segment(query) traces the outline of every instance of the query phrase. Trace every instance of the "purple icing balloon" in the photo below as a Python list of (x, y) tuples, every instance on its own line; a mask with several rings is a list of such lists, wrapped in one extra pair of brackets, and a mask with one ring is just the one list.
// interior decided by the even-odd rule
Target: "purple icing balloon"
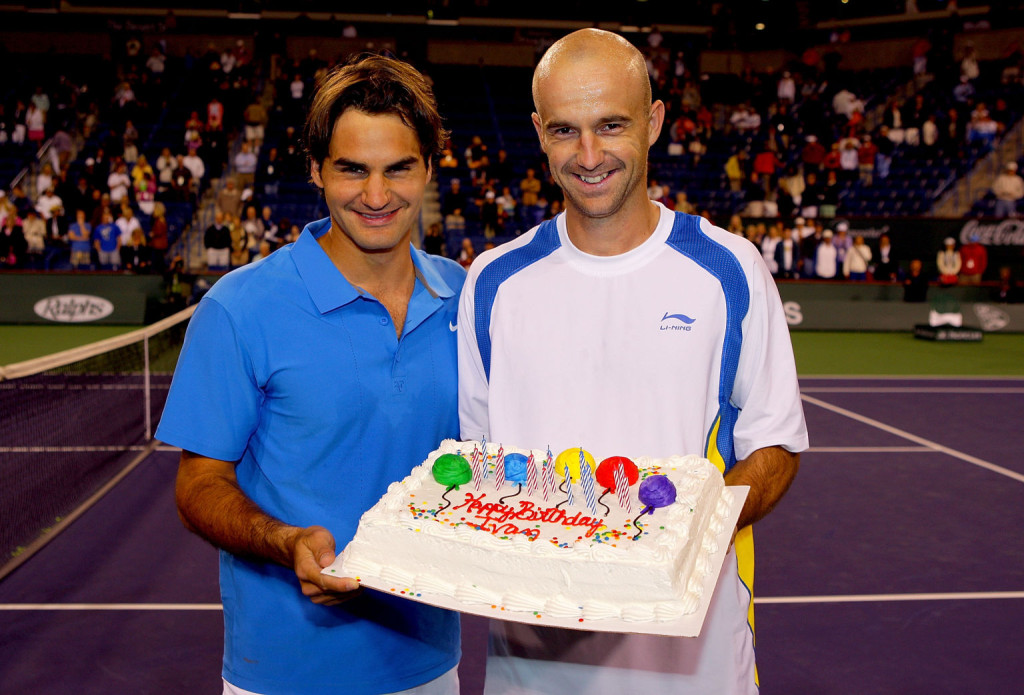
[(527, 465), (528, 459), (525, 455), (518, 453), (511, 453), (504, 456), (505, 474), (506, 480), (514, 483), (525, 484), (527, 480)]
[(640, 502), (645, 505), (654, 508), (665, 507), (675, 502), (677, 494), (674, 484), (664, 475), (652, 475), (643, 480), (640, 484), (638, 493)]

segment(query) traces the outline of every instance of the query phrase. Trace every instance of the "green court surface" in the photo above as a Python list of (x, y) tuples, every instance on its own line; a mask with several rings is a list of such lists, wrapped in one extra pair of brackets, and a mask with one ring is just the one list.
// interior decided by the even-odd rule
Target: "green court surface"
[(138, 325), (94, 325), (72, 326), (48, 325), (0, 325), (0, 366), (23, 361), (77, 347), (139, 329)]
[[(845, 332), (796, 331), (791, 334), (800, 375), (1024, 376), (1024, 334), (989, 334), (979, 343), (933, 342), (914, 338), (911, 333)], [(75, 347), (137, 329), (139, 326), (64, 326), (0, 325), (0, 365), (17, 362)]]

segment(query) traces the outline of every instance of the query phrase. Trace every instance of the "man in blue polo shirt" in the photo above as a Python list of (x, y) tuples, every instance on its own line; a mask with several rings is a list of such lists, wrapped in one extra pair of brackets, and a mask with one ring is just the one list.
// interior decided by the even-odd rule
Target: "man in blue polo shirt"
[(457, 614), (372, 591), (359, 592), (356, 579), (328, 577), (320, 573), (352, 537), (361, 514), (444, 439), (458, 435), (455, 324), (463, 271), (456, 263), (412, 249), (410, 239), (434, 162), (446, 137), (429, 86), (420, 74), (401, 61), (374, 56), (331, 72), (315, 93), (305, 128), (312, 180), (323, 192), (331, 217), (309, 224), (296, 242), (223, 278), (203, 297), (192, 319), (156, 437), (183, 449), (176, 487), (179, 512), (185, 525), (221, 549), (221, 589), (225, 618), (224, 693), (402, 693), (458, 695), (459, 626)]

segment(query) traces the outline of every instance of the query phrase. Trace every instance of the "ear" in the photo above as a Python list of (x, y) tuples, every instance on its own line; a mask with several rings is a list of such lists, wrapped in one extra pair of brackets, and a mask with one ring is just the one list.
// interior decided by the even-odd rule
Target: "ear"
[(433, 167), (431, 159), (428, 158), (425, 163), (426, 167), (426, 181), (428, 184), (432, 180), (433, 174)]
[(312, 180), (316, 186), (322, 190), (325, 187), (321, 175), (320, 164), (314, 160), (310, 159), (310, 171)]
[(648, 125), (649, 129), (649, 146), (653, 146), (659, 137), (664, 122), (665, 114), (665, 104), (660, 100), (655, 100), (651, 105), (649, 121)]
[(531, 114), (531, 119), (539, 140), (541, 149), (546, 153), (546, 149), (543, 126), (541, 119), (538, 113), (535, 112)]

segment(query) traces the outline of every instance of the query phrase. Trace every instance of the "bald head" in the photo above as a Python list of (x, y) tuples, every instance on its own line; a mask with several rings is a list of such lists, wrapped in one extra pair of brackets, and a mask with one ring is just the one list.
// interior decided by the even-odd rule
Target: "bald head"
[(584, 69), (589, 65), (599, 65), (613, 69), (622, 75), (623, 86), (631, 82), (640, 88), (647, 103), (651, 103), (651, 88), (644, 58), (641, 52), (621, 35), (602, 30), (589, 28), (576, 31), (555, 42), (545, 53), (537, 66), (533, 77), (532, 90), (535, 107), (540, 112), (543, 99), (543, 83), (558, 71), (576, 68)]

